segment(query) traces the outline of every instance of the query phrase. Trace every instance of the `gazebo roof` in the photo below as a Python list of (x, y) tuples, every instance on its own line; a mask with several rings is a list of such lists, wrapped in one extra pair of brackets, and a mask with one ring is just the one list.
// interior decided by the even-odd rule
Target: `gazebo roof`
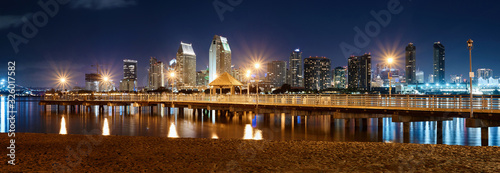
[(229, 74), (229, 73), (226, 72), (224, 73), (210, 83), (209, 86), (243, 86), (243, 84)]

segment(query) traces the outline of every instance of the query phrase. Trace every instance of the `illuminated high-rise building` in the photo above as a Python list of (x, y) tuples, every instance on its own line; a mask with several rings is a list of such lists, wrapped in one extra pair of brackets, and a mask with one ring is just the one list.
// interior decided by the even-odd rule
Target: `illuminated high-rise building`
[(446, 83), (445, 78), (445, 47), (439, 42), (435, 42), (433, 47), (434, 47), (433, 57), (434, 57), (433, 65), (434, 67), (434, 83), (441, 84), (442, 84)]
[(137, 87), (137, 60), (132, 60), (126, 59), (122, 61), (124, 62), (123, 69), (124, 71), (123, 78), (120, 82), (120, 83), (119, 87), (120, 91), (136, 91)]
[(267, 64), (267, 72), (269, 80), (270, 83), (275, 87), (280, 87), (284, 84), (286, 83), (287, 78), (286, 61), (272, 61)]
[(195, 86), (196, 84), (196, 55), (191, 44), (181, 42), (181, 44), (178, 50), (176, 58), (177, 62), (176, 70), (179, 77), (177, 78), (179, 83), (182, 85), (187, 86)]
[(417, 83), (416, 76), (416, 47), (412, 44), (414, 43), (409, 43), (407, 47), (406, 46), (406, 51), (405, 55), (406, 59), (405, 64), (406, 83), (409, 84), (413, 84)]
[(346, 87), (346, 74), (347, 68), (345, 67), (336, 67), (333, 71), (333, 84), (334, 88), (343, 89), (347, 88)]
[(156, 58), (152, 57), (150, 59), (150, 63), (148, 71), (148, 89), (151, 90), (155, 90), (160, 88), (161, 87), (165, 87), (164, 69), (164, 65), (163, 62), (157, 60)]
[(226, 72), (231, 74), (231, 51), (227, 38), (221, 36), (215, 35), (212, 41), (211, 46), (209, 52), (209, 83), (216, 79), (218, 77), (217, 76), (221, 75)]
[(298, 48), (291, 53), (289, 60), (289, 84), (293, 87), (304, 87), (303, 83), (304, 77), (303, 79), (302, 60), (302, 53)]
[(304, 60), (304, 87), (309, 90), (317, 90), (317, 91), (325, 89), (331, 86), (331, 60), (325, 57), (309, 57)]
[(371, 55), (369, 54), (365, 54), (361, 56), (352, 56), (348, 58), (348, 88), (353, 89), (365, 91), (370, 91), (371, 89)]

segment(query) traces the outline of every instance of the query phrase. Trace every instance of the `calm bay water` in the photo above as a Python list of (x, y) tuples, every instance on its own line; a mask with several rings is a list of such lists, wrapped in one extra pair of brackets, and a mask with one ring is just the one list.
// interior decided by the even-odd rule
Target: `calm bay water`
[[(450, 118), (444, 121), (426, 121), (402, 123), (394, 121), (391, 115), (367, 114), (356, 114), (336, 113), (313, 115), (307, 112), (290, 114), (274, 110), (273, 113), (257, 113), (248, 111), (221, 115), (216, 115), (218, 111), (212, 110), (210, 116), (206, 110), (201, 114), (195, 110), (184, 108), (154, 110), (144, 109), (140, 114), (136, 108), (126, 112), (123, 107), (116, 107), (114, 112), (108, 107), (103, 114), (95, 111), (95, 106), (90, 113), (83, 112), (69, 113), (61, 106), (59, 112), (54, 105), (45, 111), (38, 104), (38, 98), (19, 98), (17, 106), (16, 132), (70, 134), (82, 134), (86, 131), (98, 130), (104, 135), (148, 136), (194, 138), (222, 138), (264, 140), (306, 140), (331, 141), (387, 142), (430, 144), (442, 143), (452, 145), (460, 145), (479, 146), (483, 145), (500, 146), (500, 127), (478, 128), (470, 128), (470, 122), (463, 118)], [(0, 132), (4, 133), (8, 131), (7, 108), (6, 98), (2, 97), (0, 103)]]

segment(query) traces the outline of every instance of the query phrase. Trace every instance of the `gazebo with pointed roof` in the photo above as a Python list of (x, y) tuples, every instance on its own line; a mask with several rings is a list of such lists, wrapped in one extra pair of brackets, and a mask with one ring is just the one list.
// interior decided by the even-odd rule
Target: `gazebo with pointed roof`
[(231, 94), (235, 94), (235, 88), (236, 86), (240, 87), (240, 95), (241, 93), (243, 84), (232, 76), (229, 73), (225, 72), (217, 78), (210, 83), (209, 84), (210, 88), (211, 86), (210, 93), (212, 94), (216, 94), (216, 89), (219, 88), (220, 88), (220, 94), (222, 94), (222, 89), (226, 88), (230, 88), (231, 90)]

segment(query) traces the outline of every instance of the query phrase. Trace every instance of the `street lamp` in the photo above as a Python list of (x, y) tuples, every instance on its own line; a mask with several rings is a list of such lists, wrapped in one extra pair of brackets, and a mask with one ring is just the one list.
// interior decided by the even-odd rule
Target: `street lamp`
[(102, 83), (103, 87), (103, 92), (107, 92), (109, 88), (108, 84), (109, 78), (110, 77), (105, 76), (102, 78), (103, 84)]
[(250, 92), (250, 83), (251, 71), (249, 70), (248, 69), (246, 74), (247, 80), (247, 87), (248, 85), (247, 92), (247, 96), (249, 96)]
[(389, 67), (388, 77), (389, 81), (389, 96), (391, 99), (392, 91), (392, 78), (391, 69), (391, 65), (393, 62), (393, 58), (388, 58), (387, 60)]
[(472, 66), (471, 55), (471, 51), (473, 47), (473, 40), (470, 39), (467, 41), (469, 53), (470, 67), (469, 78), (470, 76), (470, 116), (472, 119), (473, 115), (473, 92), (472, 83), (472, 79), (474, 76), (474, 72), (472, 72)]
[(256, 90), (257, 98), (256, 103), (258, 108), (259, 96), (259, 85), (258, 87), (259, 81), (259, 77), (258, 70), (260, 66), (260, 64), (256, 63), (255, 66), (257, 74), (256, 79)]
[(63, 77), (59, 79), (60, 83), (62, 85), (62, 89), (64, 92), (64, 87), (66, 83), (66, 78)]

